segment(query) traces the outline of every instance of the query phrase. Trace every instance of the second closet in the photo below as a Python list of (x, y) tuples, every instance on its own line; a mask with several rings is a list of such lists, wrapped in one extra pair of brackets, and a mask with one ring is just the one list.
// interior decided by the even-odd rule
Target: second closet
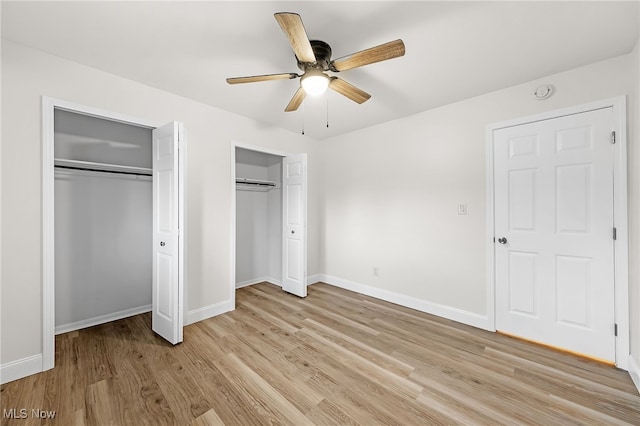
[(235, 147), (236, 187), (236, 288), (267, 281), (280, 286), (282, 279), (282, 156)]

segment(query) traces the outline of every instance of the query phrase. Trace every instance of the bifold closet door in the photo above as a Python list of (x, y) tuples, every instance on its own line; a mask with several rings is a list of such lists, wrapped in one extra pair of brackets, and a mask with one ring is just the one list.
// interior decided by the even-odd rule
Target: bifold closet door
[(179, 145), (182, 137), (182, 123), (173, 122), (153, 130), (152, 138), (153, 172), (153, 259), (152, 282), (152, 330), (174, 345), (183, 340), (183, 238), (184, 220), (183, 207), (184, 163)]
[(283, 159), (283, 178), (282, 191), (283, 207), (282, 211), (283, 219), (283, 247), (282, 288), (286, 291), (301, 297), (306, 297), (307, 293), (306, 277), (307, 271), (306, 228), (307, 216), (307, 158), (305, 153), (288, 156)]

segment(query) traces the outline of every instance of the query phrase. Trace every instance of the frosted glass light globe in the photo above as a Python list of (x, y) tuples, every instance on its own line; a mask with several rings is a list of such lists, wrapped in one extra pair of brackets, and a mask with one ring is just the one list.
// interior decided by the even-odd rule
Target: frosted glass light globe
[(319, 95), (323, 93), (327, 90), (329, 83), (329, 79), (327, 75), (319, 71), (315, 70), (309, 70), (302, 76), (301, 81), (301, 86), (306, 94), (313, 96)]

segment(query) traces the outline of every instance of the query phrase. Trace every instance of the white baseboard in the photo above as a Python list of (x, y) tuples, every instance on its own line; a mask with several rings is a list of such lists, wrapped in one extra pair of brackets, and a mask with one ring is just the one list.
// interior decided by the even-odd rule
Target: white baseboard
[(236, 284), (235, 288), (237, 289), (248, 286), (256, 284), (263, 282), (267, 282), (271, 284), (275, 284), (276, 285), (281, 286), (281, 281), (271, 277), (263, 276), (265, 277), (261, 277), (237, 283)]
[[(263, 277), (252, 279), (237, 283), (235, 287), (237, 289), (248, 286), (263, 282), (266, 282), (280, 286), (282, 286), (281, 281), (272, 277)], [(316, 274), (307, 277), (307, 285), (311, 285), (319, 282), (323, 280), (324, 275), (320, 274)]]
[(310, 285), (323, 281), (324, 275), (322, 274), (316, 274), (307, 277), (307, 285)]
[(628, 371), (630, 375), (632, 380), (636, 387), (639, 393), (640, 393), (640, 368), (637, 362), (635, 361), (631, 355), (629, 355), (628, 362)]
[(468, 325), (483, 329), (488, 330), (490, 326), (488, 317), (486, 316), (452, 307), (431, 302), (402, 294), (347, 280), (323, 274), (319, 274), (319, 281), (335, 286), (400, 305), (406, 307), (448, 319)]
[(42, 354), (39, 354), (0, 365), (0, 384), (4, 384), (9, 382), (29, 376), (43, 371), (43, 359)]
[(71, 323), (59, 325), (55, 327), (55, 335), (56, 335), (82, 329), (109, 322), (118, 320), (143, 313), (150, 312), (152, 307), (150, 304), (138, 307), (132, 308), (91, 318)]
[(226, 301), (195, 309), (188, 312), (184, 322), (185, 326), (219, 315), (226, 312), (232, 311), (235, 309), (234, 304), (232, 300)]

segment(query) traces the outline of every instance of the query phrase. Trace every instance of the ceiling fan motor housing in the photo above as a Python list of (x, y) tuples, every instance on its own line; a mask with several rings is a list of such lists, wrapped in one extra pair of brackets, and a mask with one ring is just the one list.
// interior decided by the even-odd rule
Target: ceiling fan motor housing
[(298, 66), (303, 72), (310, 68), (315, 68), (324, 71), (330, 70), (329, 69), (332, 51), (329, 44), (323, 41), (319, 40), (309, 40), (316, 59), (315, 65), (313, 64), (302, 62), (296, 57)]

